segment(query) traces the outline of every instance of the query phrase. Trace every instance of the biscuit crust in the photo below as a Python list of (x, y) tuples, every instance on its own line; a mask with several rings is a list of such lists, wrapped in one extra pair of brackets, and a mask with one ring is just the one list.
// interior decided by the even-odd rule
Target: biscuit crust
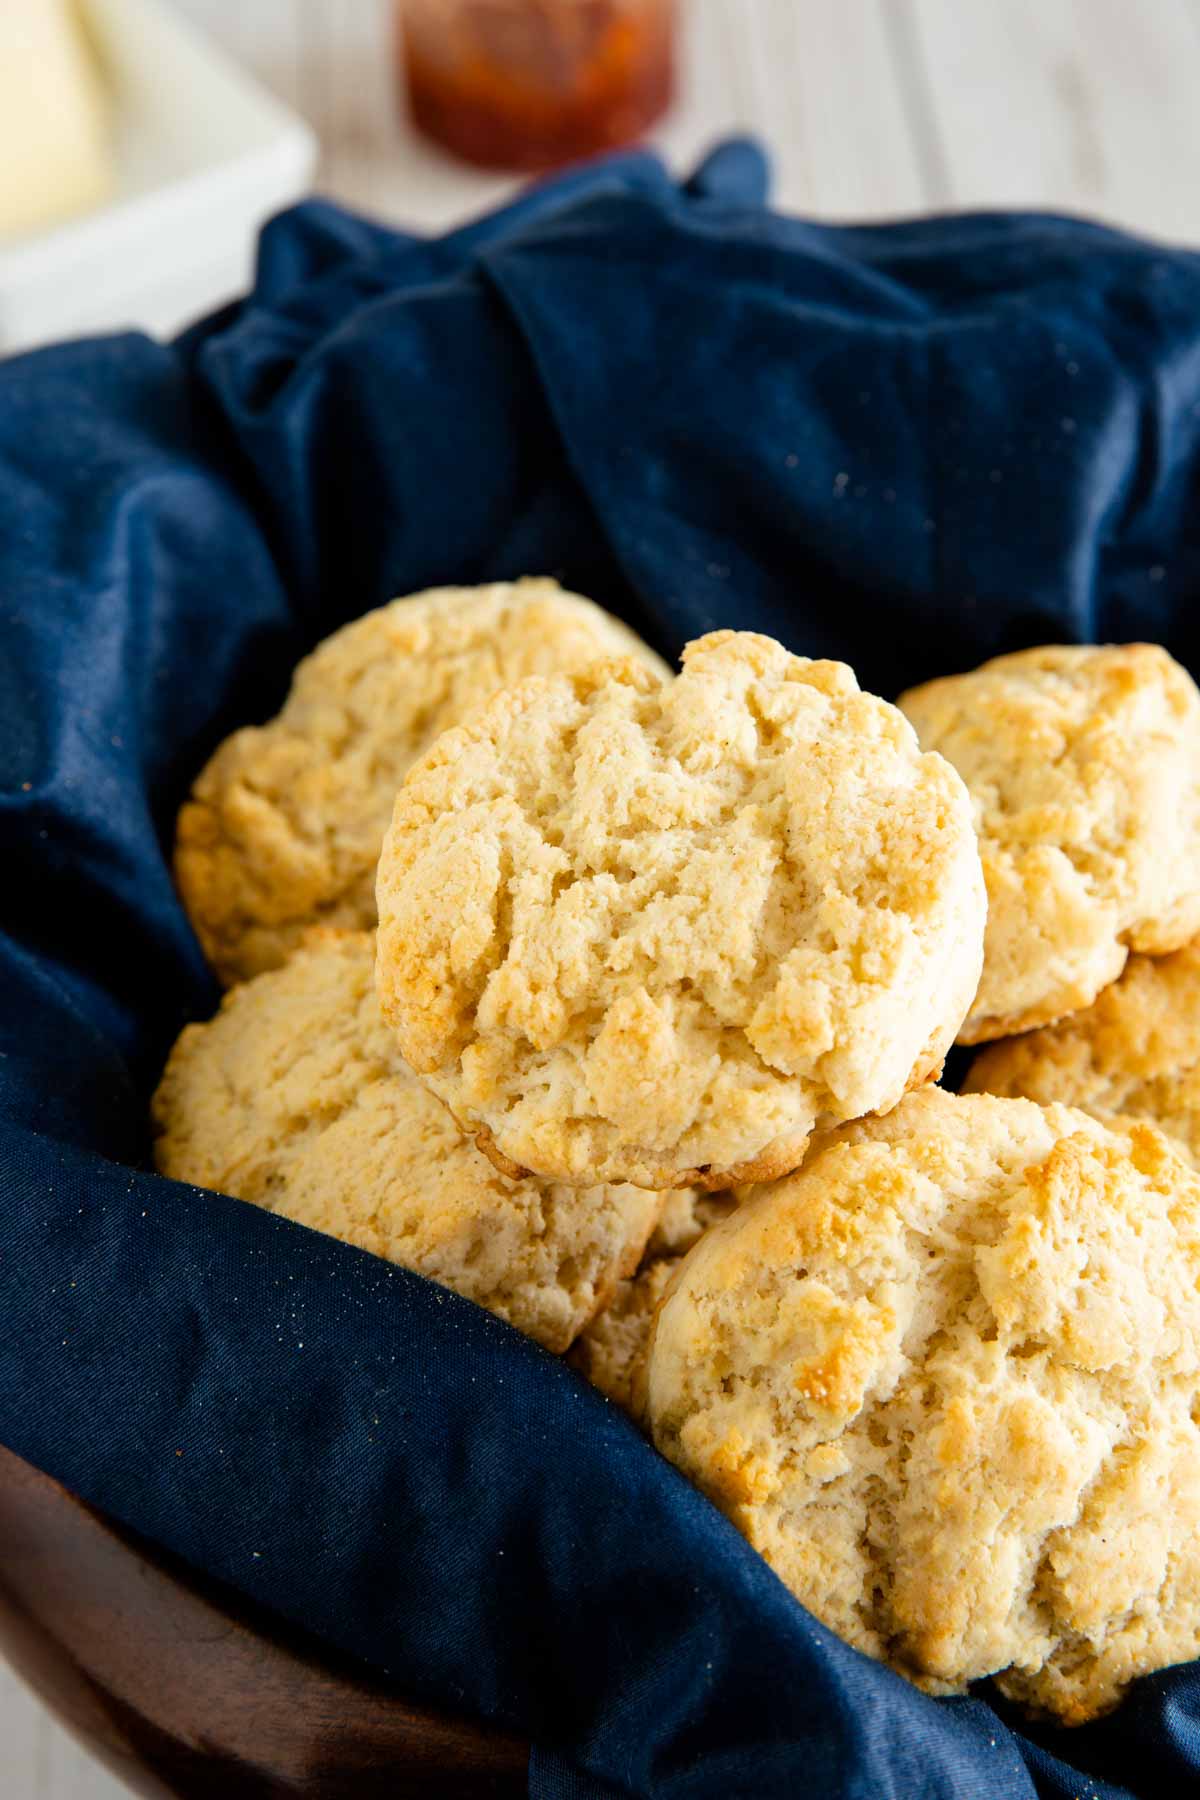
[(730, 1214), (737, 1202), (732, 1194), (705, 1194), (690, 1190), (672, 1190), (637, 1273), (621, 1281), (609, 1301), (579, 1335), (567, 1358), (592, 1385), (633, 1417), (640, 1408), (635, 1397), (640, 1386), (655, 1312), (681, 1260), (713, 1225)]
[(655, 1443), (728, 1514), (807, 1608), (851, 1643), (933, 1692), (955, 1692), (989, 1674), (1012, 1699), (1075, 1724), (1115, 1705), (1130, 1679), (1200, 1652), (1200, 1433), (1195, 1395), (1200, 1354), (1200, 1180), (1152, 1125), (1105, 1126), (1079, 1110), (925, 1088), (885, 1117), (844, 1127), (815, 1144), (802, 1170), (752, 1195), (681, 1262), (657, 1308), (644, 1383)]
[(637, 1266), (661, 1209), (658, 1197), (635, 1187), (576, 1188), (503, 1178), (463, 1137), (443, 1105), (408, 1071), (379, 1015), (373, 984), (372, 935), (318, 930), (288, 963), (230, 991), (213, 1021), (186, 1027), (172, 1053), (153, 1104), (158, 1168), (167, 1176), (249, 1201), (422, 1273), (489, 1309), (553, 1351), (563, 1351)]
[(936, 680), (903, 694), (897, 703), (913, 723), (923, 746), (945, 755), (964, 777), (974, 803), (988, 893), (988, 920), (983, 977), (959, 1041), (975, 1044), (1037, 1027), (1084, 1007), (1120, 974), (1131, 949), (1157, 955), (1178, 948), (1200, 929), (1200, 695), (1190, 677), (1159, 645), (1049, 646), (998, 657), (970, 673)]
[(688, 647), (681, 676), (667, 685), (631, 661), (523, 684), (496, 697), (473, 723), (445, 734), (405, 778), (380, 861), (378, 983), (382, 1008), (407, 1058), (501, 1167), (533, 1170), (554, 1180), (720, 1188), (796, 1167), (813, 1126), (888, 1108), (938, 1068), (978, 984), (985, 901), (969, 803), (960, 779), (942, 758), (921, 754), (907, 721), (889, 704), (862, 692), (844, 664), (809, 661), (756, 634), (717, 632)]
[(1177, 1143), (1194, 1167), (1200, 1169), (1200, 941), (1195, 940), (1162, 958), (1131, 955), (1120, 978), (1104, 990), (1090, 1007), (1047, 1027), (987, 1047), (973, 1060), (963, 1090), (1079, 1106), (1101, 1118), (1122, 1115), (1154, 1122)]
[(319, 644), (298, 666), (282, 712), (267, 724), (238, 730), (220, 746), (199, 776), (178, 821), (174, 872), (182, 899), (208, 957), (225, 986), (281, 964), (313, 924), (368, 929), (375, 924), (374, 869), (397, 789), (407, 769), (441, 731), (470, 715), (497, 690), (529, 675), (578, 669), (599, 658), (629, 654), (665, 676), (667, 667), (625, 624), (549, 579), (531, 579), (472, 588), (441, 588), (398, 599), (355, 620)]

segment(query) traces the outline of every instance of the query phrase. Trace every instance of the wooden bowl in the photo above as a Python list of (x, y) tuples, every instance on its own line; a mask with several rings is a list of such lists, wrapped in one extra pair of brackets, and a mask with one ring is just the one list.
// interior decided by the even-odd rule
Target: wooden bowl
[(135, 1791), (148, 1796), (181, 1796), (194, 1800), (445, 1800), (527, 1794), (528, 1745), (472, 1722), (437, 1715), (407, 1703), (387, 1686), (260, 1616), (113, 1525), (21, 1459), (0, 1449), (0, 1650), (65, 1725)]

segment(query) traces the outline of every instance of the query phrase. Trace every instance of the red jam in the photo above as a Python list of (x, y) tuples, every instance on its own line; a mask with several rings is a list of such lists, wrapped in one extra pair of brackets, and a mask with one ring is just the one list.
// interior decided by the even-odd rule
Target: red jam
[(675, 0), (402, 0), (400, 16), (411, 114), (417, 125), (434, 140), (475, 164), (541, 171), (639, 138), (670, 103), (674, 83)]

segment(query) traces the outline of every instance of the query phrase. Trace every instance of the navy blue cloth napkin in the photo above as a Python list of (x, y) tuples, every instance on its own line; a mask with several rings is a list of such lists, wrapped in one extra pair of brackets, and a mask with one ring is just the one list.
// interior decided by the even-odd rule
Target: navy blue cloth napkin
[(956, 217), (869, 228), (819, 226), (772, 215), (758, 151), (732, 144), (679, 187), (651, 157), (621, 157), (532, 191), (512, 207), (433, 243), (405, 237), (311, 202), (266, 229), (254, 293), (167, 347), (132, 334), (53, 348), (0, 366), (0, 1440), (150, 1539), (396, 1680), (410, 1695), (528, 1733), (537, 1800), (645, 1795), (680, 1800), (1008, 1800), (1177, 1796), (1200, 1783), (1200, 1674), (1191, 1666), (1141, 1681), (1115, 1716), (1077, 1732), (1030, 1728), (980, 1694), (938, 1703), (842, 1645), (800, 1609), (735, 1531), (574, 1374), (480, 1310), (420, 1279), (280, 1219), (149, 1173), (146, 1103), (174, 1035), (218, 999), (167, 872), (173, 817), (190, 779), (224, 733), (277, 707), (297, 656), (348, 617), (422, 585), (551, 572), (621, 612), (667, 654), (714, 625), (761, 628), (803, 653), (842, 656), (879, 693), (1035, 640), (1151, 637), (1200, 669), (1200, 259), (1076, 221), (1032, 216)]

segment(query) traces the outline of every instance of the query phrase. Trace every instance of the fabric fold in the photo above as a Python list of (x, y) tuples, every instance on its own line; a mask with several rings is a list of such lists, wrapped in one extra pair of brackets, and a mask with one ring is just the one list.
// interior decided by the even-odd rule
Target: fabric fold
[(1074, 1733), (1033, 1728), (979, 1696), (938, 1702), (846, 1647), (801, 1610), (729, 1524), (570, 1370), (479, 1309), (419, 1278), (262, 1211), (151, 1175), (146, 1105), (174, 1034), (218, 997), (169, 880), (173, 816), (200, 764), (225, 732), (275, 710), (298, 655), (347, 618), (419, 586), (547, 573), (613, 607), (667, 654), (718, 624), (767, 630), (798, 652), (844, 657), (880, 693), (1019, 644), (1082, 635), (1155, 638), (1200, 670), (1200, 260), (1077, 221), (999, 215), (851, 229), (780, 219), (766, 208), (763, 157), (743, 143), (722, 148), (681, 186), (650, 156), (617, 157), (533, 189), (504, 211), (429, 243), (309, 202), (267, 227), (253, 294), (164, 347), (131, 335), (60, 347), (0, 364), (0, 1176), (0, 1440), (151, 1541), (391, 1678), (405, 1695), (523, 1732), (535, 1743), (530, 1790), (542, 1800), (750, 1800), (812, 1792), (837, 1800), (1173, 1796), (1200, 1779), (1200, 1672), (1189, 1666), (1140, 1682), (1117, 1715)]

